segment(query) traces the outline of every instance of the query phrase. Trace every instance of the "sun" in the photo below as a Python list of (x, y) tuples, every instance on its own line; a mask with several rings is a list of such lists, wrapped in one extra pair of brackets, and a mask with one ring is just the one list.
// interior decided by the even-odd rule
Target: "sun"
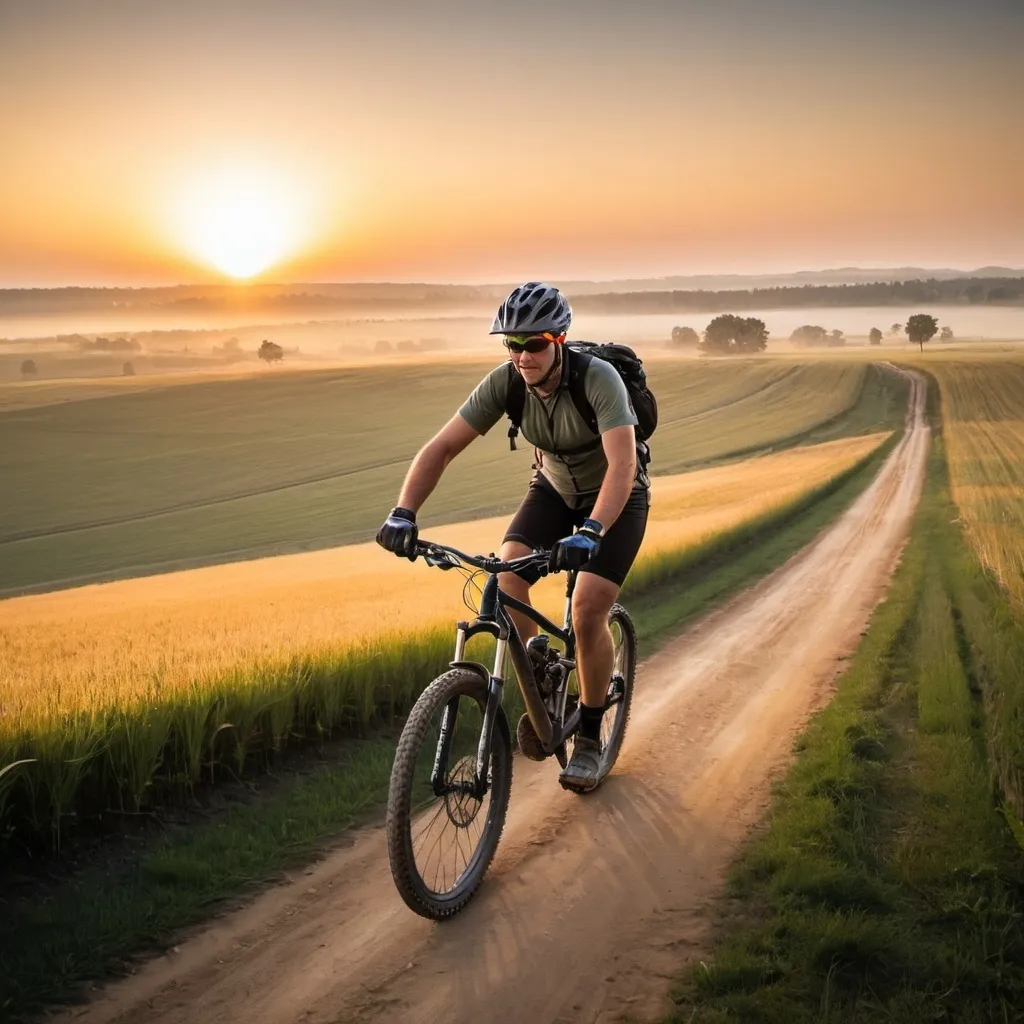
[(309, 231), (308, 203), (300, 185), (278, 170), (251, 165), (223, 166), (199, 172), (183, 183), (175, 209), (175, 230), (180, 245), (200, 261), (236, 279), (251, 278), (293, 254), (308, 241)]

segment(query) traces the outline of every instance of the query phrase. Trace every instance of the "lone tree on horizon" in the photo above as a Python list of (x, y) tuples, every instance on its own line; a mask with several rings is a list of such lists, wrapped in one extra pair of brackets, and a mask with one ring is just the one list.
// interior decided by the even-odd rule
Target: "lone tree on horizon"
[(869, 335), (869, 345), (881, 345), (883, 336), (881, 330), (877, 328), (871, 328)]
[(672, 328), (671, 337), (671, 345), (674, 347), (695, 347), (699, 345), (700, 341), (700, 336), (694, 328), (687, 326), (676, 326)]
[(746, 354), (759, 352), (765, 350), (769, 333), (763, 321), (753, 317), (743, 318), (733, 314), (721, 314), (710, 322), (704, 332), (704, 339), (700, 346), (702, 352), (710, 354)]
[(947, 326), (942, 326), (940, 334), (940, 341), (950, 341), (954, 339), (954, 333), (951, 327)]
[(281, 346), (268, 340), (264, 340), (261, 345), (258, 351), (259, 358), (265, 361), (269, 364), (283, 359), (284, 352)]
[(33, 359), (26, 359), (21, 363), (20, 371), (23, 376), (35, 375), (38, 374), (38, 369), (37, 365)]
[(897, 337), (903, 332), (904, 328), (903, 324), (899, 323), (893, 323), (890, 327), (889, 332), (890, 336)]
[(802, 325), (794, 330), (790, 335), (790, 339), (793, 343), (807, 346), (822, 345), (826, 343), (828, 334), (827, 330), (822, 326), (818, 325)]
[(924, 313), (911, 316), (908, 321), (905, 329), (910, 341), (919, 344), (920, 351), (923, 352), (923, 344), (931, 339), (936, 333), (938, 329), (938, 319)]

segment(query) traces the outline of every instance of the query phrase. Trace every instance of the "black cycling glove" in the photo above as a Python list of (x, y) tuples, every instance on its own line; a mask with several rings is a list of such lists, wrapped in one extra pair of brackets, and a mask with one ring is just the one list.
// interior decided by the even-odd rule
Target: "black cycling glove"
[(551, 550), (549, 561), (550, 571), (569, 570), (577, 570), (581, 568), (595, 556), (599, 550), (603, 528), (600, 522), (587, 518), (576, 533), (558, 541)]
[(411, 561), (415, 561), (418, 536), (415, 512), (401, 507), (395, 507), (391, 511), (376, 535), (376, 543), (397, 555), (406, 557)]

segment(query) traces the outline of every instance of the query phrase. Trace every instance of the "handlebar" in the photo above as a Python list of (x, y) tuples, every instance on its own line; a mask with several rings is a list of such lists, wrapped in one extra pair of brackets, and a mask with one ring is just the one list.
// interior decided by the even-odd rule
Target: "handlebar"
[(475, 556), (467, 554), (449, 546), (420, 539), (416, 546), (416, 555), (422, 555), (427, 563), (445, 570), (457, 567), (461, 562), (492, 574), (507, 572), (516, 572), (527, 567), (535, 567), (541, 570), (541, 576), (548, 574), (550, 552), (539, 549), (527, 555), (505, 561), (495, 556)]

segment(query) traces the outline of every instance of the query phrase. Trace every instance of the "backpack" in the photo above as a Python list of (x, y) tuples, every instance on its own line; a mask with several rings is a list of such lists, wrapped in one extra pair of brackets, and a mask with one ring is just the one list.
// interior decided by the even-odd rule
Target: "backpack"
[[(644, 467), (650, 462), (650, 454), (647, 442), (657, 427), (658, 418), (657, 401), (648, 387), (642, 361), (630, 347), (621, 344), (572, 341), (563, 344), (564, 372), (568, 373), (567, 388), (577, 411), (597, 437), (594, 441), (575, 449), (559, 454), (574, 454), (597, 447), (600, 442), (596, 415), (585, 395), (585, 376), (592, 359), (602, 359), (614, 367), (625, 384), (630, 402), (638, 420), (635, 430), (639, 457)], [(526, 397), (526, 383), (511, 361), (508, 365), (510, 373), (506, 411), (511, 423), (508, 433), (511, 451), (516, 449), (516, 439), (521, 425)]]

